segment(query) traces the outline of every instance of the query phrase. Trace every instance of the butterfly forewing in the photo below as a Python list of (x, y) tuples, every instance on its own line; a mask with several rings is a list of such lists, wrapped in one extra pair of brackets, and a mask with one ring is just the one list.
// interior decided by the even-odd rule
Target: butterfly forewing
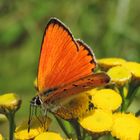
[(46, 28), (43, 40), (42, 45), (39, 62), (38, 71), (38, 75), (37, 79), (38, 83), (38, 87), (39, 91), (43, 91), (47, 89), (55, 87), (59, 85), (63, 85), (79, 79), (86, 76), (91, 74), (96, 65), (94, 58), (90, 49), (86, 49), (86, 45), (79, 41), (76, 42), (67, 27), (58, 20), (54, 18), (52, 19), (51, 19)]

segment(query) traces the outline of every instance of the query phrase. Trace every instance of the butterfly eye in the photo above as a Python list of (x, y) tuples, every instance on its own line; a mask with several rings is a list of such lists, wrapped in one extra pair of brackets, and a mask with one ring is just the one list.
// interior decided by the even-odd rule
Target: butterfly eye
[(39, 97), (40, 96), (36, 96), (33, 98), (32, 99), (30, 103), (32, 106), (40, 106), (42, 101), (41, 100)]

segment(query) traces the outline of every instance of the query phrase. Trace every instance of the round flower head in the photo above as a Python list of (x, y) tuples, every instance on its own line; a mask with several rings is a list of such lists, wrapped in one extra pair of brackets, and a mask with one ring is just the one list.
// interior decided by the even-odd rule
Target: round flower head
[(90, 114), (89, 115), (79, 119), (79, 122), (82, 127), (88, 131), (94, 134), (97, 133), (101, 133), (106, 132), (111, 130), (112, 124), (113, 122), (112, 117), (112, 113), (109, 111), (104, 111), (100, 109), (95, 109), (94, 111), (90, 112)]
[(91, 101), (90, 96), (91, 95), (87, 95), (89, 94), (85, 92), (77, 95), (73, 95), (72, 97), (69, 97), (69, 99), (65, 99), (65, 101), (63, 100), (58, 103), (59, 105), (61, 102), (61, 105), (56, 112), (56, 114), (62, 118), (67, 120), (70, 119), (75, 119), (81, 116), (82, 115), (84, 115), (89, 109), (90, 99)]
[(121, 103), (122, 103), (122, 99), (120, 95), (121, 94), (119, 94), (115, 91), (111, 89), (100, 89), (102, 90), (98, 90), (96, 94), (94, 96), (92, 100), (94, 104), (95, 107), (107, 110), (113, 111), (120, 107)]
[(112, 67), (121, 65), (126, 62), (124, 59), (118, 58), (102, 58), (104, 59), (100, 59), (99, 58), (98, 63), (101, 68), (101, 69), (106, 70), (107, 70)]
[(108, 70), (107, 74), (111, 77), (111, 81), (116, 83), (118, 85), (123, 86), (124, 84), (129, 82), (131, 78), (131, 76), (132, 76), (130, 71), (124, 67), (122, 66), (116, 66)]
[(8, 111), (15, 111), (19, 109), (21, 102), (20, 98), (15, 94), (13, 93), (9, 93), (1, 95), (0, 96), (0, 113), (3, 113), (4, 114)]
[(140, 138), (140, 122), (138, 118), (137, 118), (132, 114), (116, 113), (115, 115), (114, 113), (113, 119), (114, 117), (114, 121), (111, 134), (117, 138), (121, 140), (139, 140)]
[(134, 78), (139, 79), (140, 79), (140, 63), (132, 62), (127, 62), (122, 65), (124, 66), (129, 70), (130, 70)]
[[(23, 122), (16, 128), (15, 133), (15, 139), (21, 140), (25, 139), (27, 140), (35, 138), (36, 136), (43, 132), (47, 130), (51, 122), (50, 118), (44, 117), (40, 117), (38, 118), (34, 117), (33, 119), (32, 117), (31, 123), (31, 127), (29, 133), (28, 130), (28, 122), (27, 120)], [(39, 121), (40, 119), (42, 122), (42, 123)]]
[(63, 139), (60, 135), (60, 134), (52, 132), (45, 132), (40, 134), (36, 137), (35, 138), (34, 140), (63, 140)]

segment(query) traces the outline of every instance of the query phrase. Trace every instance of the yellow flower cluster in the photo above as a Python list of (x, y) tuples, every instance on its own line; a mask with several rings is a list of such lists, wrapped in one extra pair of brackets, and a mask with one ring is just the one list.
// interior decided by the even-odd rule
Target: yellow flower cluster
[[(52, 132), (48, 131), (46, 133), (46, 131), (50, 125), (51, 121), (51, 119), (47, 117), (43, 116), (45, 117), (40, 116), (39, 118), (34, 117), (33, 119), (32, 117), (31, 123), (31, 127), (28, 133), (28, 125), (27, 120), (22, 122), (16, 129), (15, 132), (15, 139), (17, 140), (21, 140), (25, 139), (28, 140), (32, 139), (39, 140), (46, 140), (44, 139), (48, 140), (46, 139), (57, 140), (55, 139), (60, 140), (62, 140), (62, 137), (57, 133)], [(43, 120), (42, 124), (41, 126), (41, 122), (38, 120)]]
[(90, 90), (86, 92), (92, 96), (92, 101), (91, 101), (94, 105), (95, 109), (91, 112), (87, 114), (87, 115), (80, 118), (79, 121), (80, 125), (85, 129), (91, 133), (101, 134), (103, 133), (110, 132), (112, 127), (113, 123), (112, 111), (114, 111), (119, 108), (122, 102), (122, 99), (120, 95), (115, 91), (111, 89), (92, 89), (94, 90)]
[[(106, 132), (110, 132), (113, 136), (121, 140), (139, 140), (140, 138), (140, 118), (134, 116), (136, 115), (129, 113), (129, 114), (117, 112), (117, 110), (115, 114), (114, 111), (116, 110), (121, 106), (122, 102), (122, 97), (120, 96), (119, 89), (114, 88), (114, 91), (112, 87), (112, 89), (94, 89), (86, 92), (92, 96), (92, 104), (93, 102), (95, 108), (92, 112), (85, 116), (80, 118), (79, 121), (80, 125), (89, 132), (95, 134), (102, 134)], [(107, 59), (102, 59), (98, 61), (100, 66), (102, 69), (107, 71), (107, 73), (111, 78), (112, 83), (115, 83), (119, 87), (123, 87), (124, 98), (127, 96), (128, 90), (124, 85), (128, 84), (131, 80), (132, 77), (136, 80), (140, 80), (140, 64), (135, 62), (128, 62), (122, 59), (112, 58), (105, 58)]]
[(95, 134), (101, 135), (107, 133), (105, 132), (110, 132), (112, 135), (113, 136), (121, 140), (139, 140), (140, 138), (140, 119), (136, 117), (132, 114), (131, 113), (127, 114), (123, 113), (114, 113), (112, 114), (111, 112), (100, 109), (95, 109), (94, 112), (91, 113), (85, 117), (79, 119), (79, 122), (82, 127), (86, 130), (94, 135)]
[[(102, 134), (107, 132), (111, 132), (112, 135), (122, 140), (124, 140), (129, 139), (129, 134), (131, 135), (131, 133), (124, 132), (123, 129), (120, 129), (120, 134), (118, 129), (115, 127), (117, 115), (117, 113), (113, 113), (121, 106), (122, 102), (122, 98), (119, 89), (118, 89), (114, 87), (112, 89), (108, 87), (109, 88), (93, 89), (80, 94), (75, 98), (73, 98), (69, 104), (66, 104), (65, 109), (58, 110), (57, 115), (58, 113), (61, 118), (63, 116), (63, 118), (68, 119), (79, 118), (79, 124), (85, 129), (89, 132), (95, 134), (95, 133)], [(112, 83), (122, 87), (124, 86), (123, 91), (125, 97), (127, 96), (128, 90), (124, 85), (128, 84), (131, 80), (133, 78), (139, 78), (140, 68), (139, 69), (140, 64), (133, 62), (127, 62), (126, 60), (115, 58), (108, 58), (106, 59), (102, 59), (98, 61), (99, 65), (102, 69), (107, 71), (107, 73), (111, 78)], [(131, 115), (133, 119), (130, 119), (129, 125), (137, 129), (135, 134), (134, 132), (132, 138), (137, 137), (137, 140), (138, 140), (138, 133), (139, 127), (138, 129), (137, 125), (133, 125), (134, 120), (137, 119), (134, 115), (131, 114)], [(127, 128), (127, 123), (126, 125), (124, 120), (124, 123), (119, 122), (121, 123), (119, 124)], [(123, 114), (119, 113), (122, 114), (119, 116), (123, 116), (128, 114)], [(90, 109), (90, 107), (95, 109)], [(128, 121), (129, 119), (129, 114), (128, 116)], [(130, 66), (132, 63), (132, 67)]]
[[(140, 63), (127, 61), (123, 59), (119, 58), (106, 58), (98, 60), (98, 63), (100, 67), (105, 69), (109, 71), (108, 72), (109, 75), (112, 79), (112, 81), (119, 82), (117, 83), (124, 81), (122, 82), (126, 82), (130, 80), (131, 78), (131, 76), (132, 74), (132, 78), (137, 79), (135, 80), (140, 80)], [(130, 76), (130, 72), (131, 74)]]

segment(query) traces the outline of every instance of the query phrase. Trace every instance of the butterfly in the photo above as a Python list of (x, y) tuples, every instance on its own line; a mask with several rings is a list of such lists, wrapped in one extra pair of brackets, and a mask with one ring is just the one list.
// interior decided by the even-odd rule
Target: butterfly
[(56, 18), (51, 18), (46, 27), (42, 43), (39, 60), (37, 79), (37, 87), (38, 95), (33, 98), (31, 102), (32, 107), (33, 106), (38, 106), (42, 105), (44, 106), (46, 110), (53, 110), (53, 108), (57, 106), (57, 101), (61, 99), (61, 101), (66, 100), (72, 96), (96, 87), (106, 85), (109, 81), (110, 80), (109, 76), (104, 73), (96, 73), (95, 75), (94, 71), (96, 67), (96, 60), (94, 55), (90, 47), (82, 41), (78, 39), (78, 40), (75, 39), (67, 26), (62, 23), (61, 21)]

